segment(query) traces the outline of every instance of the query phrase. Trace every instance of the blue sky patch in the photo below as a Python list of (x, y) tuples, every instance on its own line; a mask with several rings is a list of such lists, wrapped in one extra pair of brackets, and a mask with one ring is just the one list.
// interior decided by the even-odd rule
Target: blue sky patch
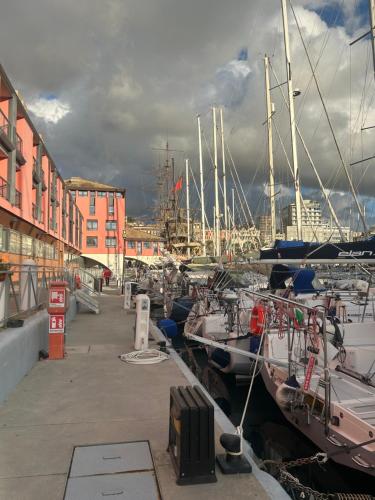
[(248, 50), (245, 46), (244, 48), (240, 48), (242, 49), (240, 50), (237, 58), (239, 61), (247, 61), (248, 59)]
[(47, 93), (45, 94), (41, 94), (40, 96), (41, 98), (46, 100), (49, 101), (57, 100), (57, 95), (53, 93)]

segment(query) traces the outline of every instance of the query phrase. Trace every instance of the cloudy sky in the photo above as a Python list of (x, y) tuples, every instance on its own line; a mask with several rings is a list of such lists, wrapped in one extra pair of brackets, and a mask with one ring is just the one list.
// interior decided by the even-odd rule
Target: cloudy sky
[[(254, 215), (267, 211), (265, 116), (263, 56), (268, 53), (280, 82), (285, 81), (285, 70), (280, 0), (104, 0), (13, 0), (2, 5), (0, 23), (0, 58), (14, 85), (21, 93), (63, 176), (78, 175), (126, 187), (128, 194), (128, 214), (137, 215), (150, 211), (156, 198), (155, 179), (160, 157), (153, 149), (163, 147), (168, 139), (171, 148), (185, 152), (175, 154), (177, 172), (182, 171), (184, 158), (189, 156), (193, 170), (198, 172), (196, 114), (201, 113), (203, 127), (208, 200), (212, 189), (212, 168), (209, 157), (212, 138), (210, 109), (212, 105), (224, 107), (226, 140)], [(348, 43), (369, 29), (367, 0), (292, 0), (296, 15), (319, 81), (345, 162), (351, 162), (373, 155), (373, 130), (360, 132), (362, 127), (375, 125), (373, 66), (369, 40), (365, 39), (350, 48)], [(290, 22), (294, 87), (301, 90), (301, 95), (295, 100), (298, 123), (325, 185), (329, 190), (342, 220), (346, 220), (353, 204), (347, 192), (347, 185), (308, 65), (292, 12), (288, 12)], [(373, 215), (374, 160), (352, 168), (352, 175), (369, 215)], [(283, 150), (275, 133), (275, 148), (278, 207), (286, 204), (292, 194), (292, 184)], [(290, 155), (290, 140), (287, 114), (279, 88), (271, 92), (276, 111), (274, 120), (286, 149)], [(301, 146), (299, 156), (304, 195), (318, 197), (317, 183)]]

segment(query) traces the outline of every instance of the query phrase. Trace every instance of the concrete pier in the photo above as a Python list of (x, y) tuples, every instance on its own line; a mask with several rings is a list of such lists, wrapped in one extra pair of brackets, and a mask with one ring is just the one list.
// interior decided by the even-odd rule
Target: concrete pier
[[(100, 297), (101, 315), (81, 311), (69, 326), (67, 338), (67, 358), (60, 361), (40, 361), (18, 385), (0, 409), (0, 499), (13, 500), (62, 500), (74, 446), (101, 443), (149, 440), (163, 500), (211, 499), (288, 498), (280, 487), (271, 477), (264, 473), (238, 476), (224, 476), (216, 469), (218, 482), (214, 484), (187, 486), (177, 486), (172, 465), (166, 449), (168, 440), (169, 390), (171, 385), (191, 385), (173, 358), (158, 365), (140, 366), (129, 365), (119, 360), (118, 355), (133, 350), (134, 313), (123, 311), (123, 297), (107, 294)], [(220, 436), (221, 430), (216, 424), (216, 435)], [(217, 443), (216, 452), (222, 451)]]

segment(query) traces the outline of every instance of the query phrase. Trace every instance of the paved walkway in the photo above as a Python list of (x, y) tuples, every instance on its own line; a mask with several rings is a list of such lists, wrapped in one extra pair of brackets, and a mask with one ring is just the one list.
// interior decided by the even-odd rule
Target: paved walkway
[(166, 449), (168, 438), (169, 392), (170, 385), (189, 385), (172, 359), (154, 366), (131, 366), (119, 361), (118, 355), (132, 350), (134, 314), (125, 312), (122, 308), (122, 298), (107, 293), (100, 298), (101, 315), (81, 311), (70, 325), (67, 338), (67, 358), (60, 361), (40, 361), (22, 381), (6, 403), (0, 407), (0, 500), (62, 500), (74, 445), (141, 440), (149, 439), (164, 500), (213, 499), (229, 499), (268, 498), (254, 476), (223, 476), (217, 471), (218, 483), (210, 485), (188, 486), (181, 487), (175, 484), (175, 476)]

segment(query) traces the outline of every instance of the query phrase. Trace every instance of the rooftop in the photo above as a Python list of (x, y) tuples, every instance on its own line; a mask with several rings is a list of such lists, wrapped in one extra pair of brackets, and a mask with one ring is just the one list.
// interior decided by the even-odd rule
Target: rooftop
[(85, 190), (104, 191), (117, 192), (121, 192), (125, 193), (125, 189), (118, 187), (102, 183), (88, 179), (86, 179), (79, 177), (72, 177), (69, 179), (65, 180), (65, 184), (69, 190)]

